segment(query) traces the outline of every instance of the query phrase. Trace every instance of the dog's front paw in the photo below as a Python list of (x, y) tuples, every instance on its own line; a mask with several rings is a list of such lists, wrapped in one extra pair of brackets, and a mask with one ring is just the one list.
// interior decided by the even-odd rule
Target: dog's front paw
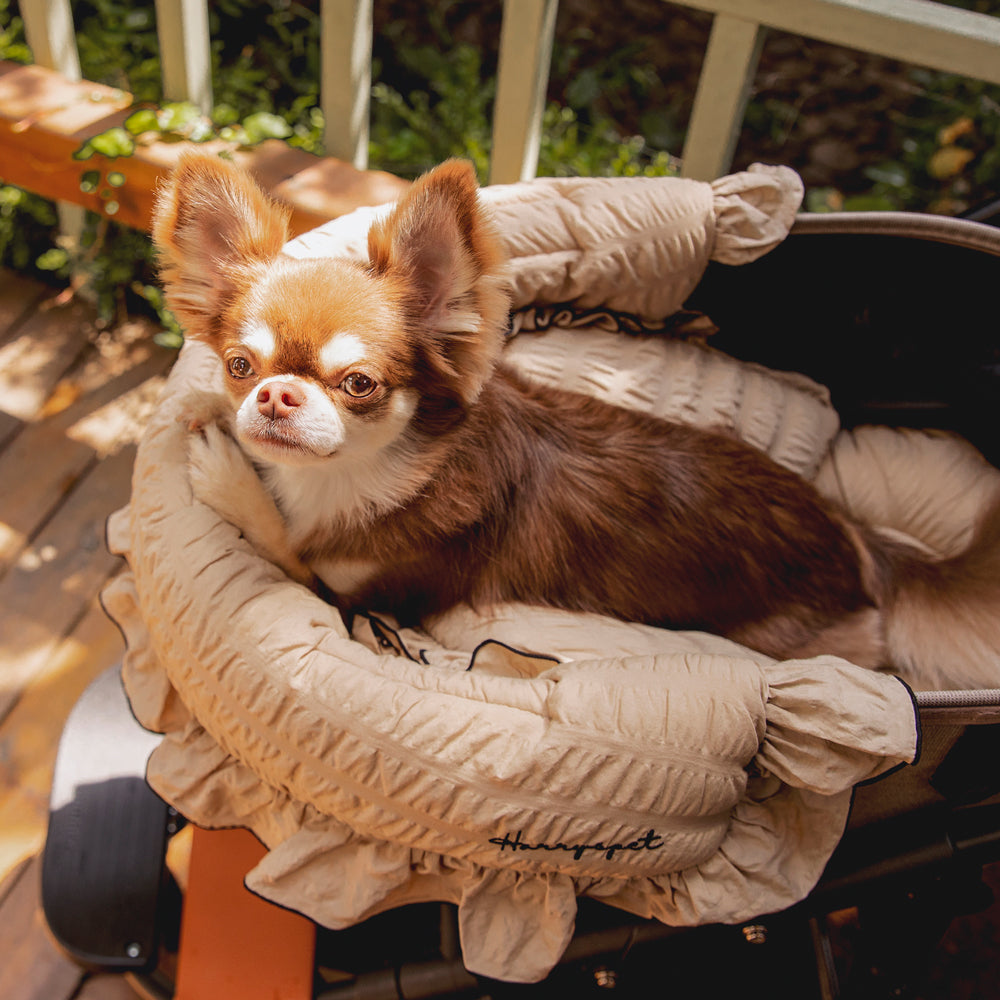
[(217, 511), (223, 518), (239, 526), (239, 509), (235, 503), (236, 498), (248, 493), (253, 494), (264, 489), (250, 461), (234, 440), (215, 423), (207, 423), (189, 438), (189, 476), (194, 497)]
[(226, 426), (231, 416), (231, 407), (225, 397), (215, 392), (200, 392), (190, 394), (184, 401), (179, 418), (180, 422), (184, 423), (190, 432), (201, 432), (210, 425)]
[(233, 438), (215, 423), (204, 425), (200, 433), (189, 436), (189, 477), (195, 499), (209, 506), (223, 519), (236, 527), (257, 552), (281, 568), (294, 580), (314, 588), (315, 580), (311, 570), (301, 561), (289, 543), (285, 524), (277, 507), (249, 459)]

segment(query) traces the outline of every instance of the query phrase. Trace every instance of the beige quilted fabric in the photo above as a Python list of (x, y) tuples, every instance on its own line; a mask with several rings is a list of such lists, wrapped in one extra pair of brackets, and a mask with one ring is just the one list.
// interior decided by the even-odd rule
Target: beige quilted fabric
[[(150, 762), (149, 779), (165, 798), (202, 826), (250, 826), (271, 850), (247, 881), (257, 892), (336, 928), (413, 899), (444, 899), (458, 903), (465, 961), (472, 971), (526, 982), (544, 977), (569, 941), (578, 893), (674, 924), (740, 920), (796, 902), (813, 886), (844, 828), (853, 784), (913, 758), (918, 740), (909, 692), (897, 680), (835, 660), (775, 663), (720, 639), (528, 608), (502, 608), (486, 619), (459, 608), (415, 634), (380, 629), (386, 650), (368, 625), (349, 637), (335, 611), (252, 552), (236, 530), (193, 499), (185, 470), (189, 400), (215, 379), (215, 358), (196, 343), (185, 348), (137, 457), (132, 500), (108, 525), (112, 546), (127, 557), (130, 571), (105, 592), (105, 603), (128, 637), (125, 683), (138, 719), (166, 736)], [(582, 284), (596, 294), (595, 273), (615, 282), (623, 306), (659, 313), (682, 295), (706, 250), (756, 254), (775, 241), (798, 203), (795, 187), (764, 171), (710, 185), (563, 181), (488, 193), (506, 213), (505, 234), (525, 265), (517, 281), (527, 304), (532, 274), (561, 298)], [(818, 465), (836, 428), (821, 390), (755, 369), (737, 373), (725, 360), (721, 383), (743, 386), (736, 404), (720, 390), (709, 414), (783, 448), (808, 409), (808, 447), (794, 449), (807, 467)], [(658, 376), (672, 373), (685, 413), (698, 410), (698, 375), (683, 376), (684, 358), (653, 353)], [(679, 268), (674, 291), (645, 291), (643, 263)], [(626, 246), (653, 238), (671, 250), (639, 256)], [(341, 223), (347, 253), (367, 216)], [(537, 243), (542, 232), (573, 242), (568, 248)], [(747, 398), (757, 392), (777, 400), (763, 410)], [(651, 405), (674, 405), (647, 388)], [(630, 280), (641, 302), (624, 294)], [(609, 252), (613, 262), (587, 261)]]

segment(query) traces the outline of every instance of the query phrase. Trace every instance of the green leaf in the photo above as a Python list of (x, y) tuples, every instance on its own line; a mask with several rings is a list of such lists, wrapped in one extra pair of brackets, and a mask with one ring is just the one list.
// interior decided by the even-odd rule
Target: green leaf
[(906, 167), (894, 160), (866, 167), (864, 171), (865, 176), (877, 183), (881, 183), (897, 188), (903, 187), (909, 181), (909, 175)]
[(871, 193), (846, 197), (843, 204), (843, 210), (848, 212), (869, 211), (890, 211), (898, 207), (892, 200), (885, 196)]
[(131, 156), (135, 149), (135, 143), (133, 139), (125, 129), (120, 127), (115, 127), (90, 139), (88, 144), (92, 147), (93, 151), (111, 159), (123, 156)]
[(239, 112), (231, 104), (221, 103), (214, 107), (212, 113), (212, 119), (216, 126), (221, 127), (236, 124), (239, 120)]
[(101, 179), (100, 171), (94, 170), (88, 170), (81, 175), (80, 182), (80, 189), (85, 193), (93, 193), (97, 188)]
[(69, 254), (65, 250), (58, 248), (51, 248), (39, 256), (36, 261), (36, 265), (40, 270), (49, 271), (58, 271), (69, 263)]
[(585, 68), (566, 86), (566, 99), (572, 107), (587, 107), (594, 103), (601, 95), (601, 85), (596, 72), (593, 68)]
[(187, 133), (187, 140), (199, 143), (208, 141), (215, 137), (215, 132), (210, 121), (204, 118), (200, 118), (192, 123)]
[(142, 109), (135, 112), (125, 120), (124, 126), (127, 131), (134, 135), (139, 135), (146, 132), (159, 130), (159, 123), (156, 111), (152, 109)]
[(184, 338), (181, 332), (173, 330), (165, 330), (154, 334), (153, 339), (158, 346), (170, 349), (179, 349), (183, 346)]
[(164, 131), (179, 131), (198, 120), (201, 116), (200, 109), (194, 104), (190, 102), (165, 103), (160, 109), (157, 115), (159, 128)]
[(249, 144), (246, 134), (241, 126), (232, 127), (226, 126), (219, 130), (219, 137), (224, 140), (236, 142), (241, 145), (245, 145)]
[(276, 115), (266, 112), (259, 112), (244, 119), (243, 128), (246, 134), (248, 145), (254, 145), (266, 139), (273, 138), (285, 138), (291, 134), (292, 129), (284, 119)]

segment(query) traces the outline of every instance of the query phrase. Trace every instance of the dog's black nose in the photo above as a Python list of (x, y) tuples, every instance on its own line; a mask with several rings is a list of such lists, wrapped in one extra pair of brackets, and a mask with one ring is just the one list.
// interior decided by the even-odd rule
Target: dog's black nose
[(281, 419), (288, 418), (296, 408), (303, 405), (306, 401), (304, 391), (298, 386), (290, 382), (272, 381), (260, 388), (257, 395), (258, 410), (261, 414), (270, 419)]

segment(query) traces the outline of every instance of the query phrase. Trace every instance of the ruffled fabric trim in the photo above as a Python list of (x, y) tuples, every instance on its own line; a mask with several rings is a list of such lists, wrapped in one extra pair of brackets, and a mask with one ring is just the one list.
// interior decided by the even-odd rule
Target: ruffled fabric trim
[(804, 195), (804, 186), (797, 173), (786, 166), (758, 164), (750, 165), (747, 171), (725, 176), (712, 182), (713, 206), (717, 227), (711, 256), (713, 260), (729, 265), (740, 265), (756, 259), (773, 248), (786, 237), (793, 224)]
[[(359, 830), (369, 809), (364, 789), (377, 801), (385, 789), (384, 759), (375, 773), (364, 762), (383, 748), (366, 746), (345, 775), (361, 789), (358, 801), (346, 810), (321, 794), (309, 799), (294, 772), (332, 756), (316, 743), (316, 731), (326, 725), (322, 705), (298, 706), (295, 733), (280, 725), (305, 678), (280, 671), (280, 654), (266, 641), (277, 668), (264, 680), (228, 662), (214, 679), (215, 695), (205, 703), (205, 678), (191, 679), (182, 689), (197, 712), (176, 715), (177, 692), (156, 675), (132, 580), (125, 576), (109, 602), (128, 638), (125, 682), (142, 723), (175, 725), (150, 760), (149, 781), (192, 820), (206, 826), (248, 826), (273, 850), (247, 878), (253, 891), (337, 928), (406, 902), (439, 899), (459, 904), (466, 964), (480, 974), (531, 981), (543, 977), (558, 959), (572, 930), (576, 894), (584, 893), (631, 911), (676, 924), (741, 919), (797, 901), (812, 887), (845, 826), (852, 785), (914, 755), (916, 744), (909, 695), (899, 682), (834, 661), (823, 665), (754, 662), (735, 643), (698, 633), (669, 633), (606, 619), (511, 607), (486, 620), (465, 609), (436, 623), (432, 634), (398, 631), (399, 640), (422, 651), (431, 678), (470, 678), (457, 670), (485, 634), (504, 642), (532, 637), (539, 681), (561, 696), (534, 700), (539, 713), (566, 729), (564, 746), (597, 741), (599, 756), (577, 761), (577, 812), (596, 823), (605, 811), (635, 805), (647, 810), (648, 833), (620, 843), (615, 852), (636, 864), (622, 866), (607, 858), (616, 842), (605, 837), (601, 850), (571, 839), (562, 823), (545, 830), (509, 802), (536, 795), (535, 765), (547, 755), (538, 746), (533, 766), (497, 783), (492, 747), (484, 745), (494, 776), (491, 803), (494, 854), (487, 858), (466, 845), (443, 852), (413, 846), (413, 830), (397, 819), (374, 838)], [(655, 760), (667, 749), (682, 771), (667, 783), (673, 801), (641, 803), (651, 773), (642, 756)], [(422, 804), (453, 825), (480, 821), (455, 811), (457, 770), (435, 777), (436, 805)], [(260, 685), (266, 684), (269, 721), (281, 753), (264, 752), (244, 730), (247, 710), (260, 711)], [(509, 683), (479, 662), (471, 689), (482, 696)], [(386, 733), (405, 732), (406, 709), (388, 700)], [(461, 730), (475, 725), (484, 708), (470, 697), (473, 718), (456, 718), (454, 703), (446, 719)], [(608, 769), (616, 744), (627, 747), (629, 770)], [(342, 691), (335, 663), (323, 671), (322, 683)], [(442, 637), (464, 636), (463, 649), (446, 650)], [(614, 651), (622, 658), (593, 660), (594, 654)], [(230, 685), (223, 695), (218, 677), (229, 673)], [(640, 782), (621, 782), (630, 771), (642, 774)], [(195, 716), (208, 713), (212, 735)], [(700, 755), (678, 750), (706, 743)], [(692, 780), (681, 772), (709, 769)], [(505, 936), (481, 932), (508, 926)], [(276, 755), (283, 767), (263, 766)], [(578, 649), (583, 633), (590, 648)]]
[[(873, 761), (848, 740), (840, 790), (816, 799), (804, 794), (819, 785), (811, 748), (817, 721), (807, 725), (807, 753), (792, 754), (806, 705), (814, 712), (836, 702), (821, 678), (803, 704), (787, 704), (796, 685), (770, 680), (771, 665), (714, 636), (674, 634), (604, 619), (513, 608), (479, 624), (466, 608), (438, 621), (428, 635), (397, 634), (427, 662), (377, 654), (345, 636), (333, 611), (249, 552), (230, 527), (191, 500), (183, 465), (184, 427), (167, 401), (140, 452), (132, 508), (116, 520), (112, 538), (125, 547), (132, 569), (105, 597), (129, 641), (124, 674), (134, 708), (145, 725), (170, 731), (150, 762), (150, 782), (184, 813), (205, 826), (248, 825), (276, 853), (249, 881), (262, 894), (336, 925), (412, 898), (445, 898), (460, 904), (470, 969), (502, 978), (539, 979), (556, 960), (571, 928), (572, 896), (581, 891), (676, 924), (739, 918), (801, 899), (815, 881), (846, 819), (851, 783), (912, 756), (916, 746), (912, 707), (897, 681), (844, 666), (827, 684), (861, 683), (873, 719), (900, 718), (891, 755)], [(539, 672), (514, 678), (491, 672), (489, 656), (462, 670), (486, 637), (537, 655)], [(781, 768), (788, 784), (763, 796), (748, 777), (763, 746), (760, 770)], [(481, 938), (477, 930), (515, 919), (517, 927), (540, 927), (527, 954), (520, 935)], [(822, 820), (803, 843), (790, 838), (808, 816)], [(201, 363), (186, 347), (175, 382)], [(304, 880), (321, 888), (319, 903), (297, 897)], [(768, 741), (769, 717), (783, 727)], [(538, 909), (539, 894), (553, 903)]]

